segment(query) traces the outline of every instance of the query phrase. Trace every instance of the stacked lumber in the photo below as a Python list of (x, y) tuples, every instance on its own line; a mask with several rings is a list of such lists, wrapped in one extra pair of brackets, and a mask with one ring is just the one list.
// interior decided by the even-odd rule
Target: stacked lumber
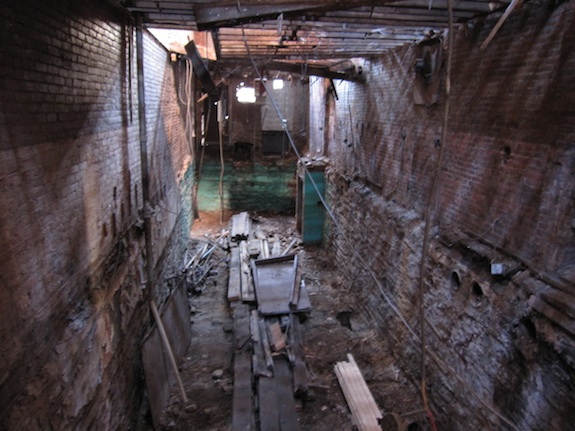
[(379, 423), (382, 418), (381, 413), (352, 355), (347, 354), (348, 361), (339, 362), (335, 365), (334, 369), (348, 405), (352, 414), (352, 421), (359, 431), (382, 431)]

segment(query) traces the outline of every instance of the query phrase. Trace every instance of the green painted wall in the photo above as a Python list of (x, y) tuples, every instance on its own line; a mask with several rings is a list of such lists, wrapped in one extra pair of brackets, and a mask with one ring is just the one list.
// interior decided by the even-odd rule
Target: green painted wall
[[(269, 165), (254, 164), (247, 166), (235, 166), (231, 163), (224, 163), (224, 203), (225, 209), (233, 212), (242, 211), (272, 211), (280, 213), (295, 214), (296, 174), (296, 163), (283, 161), (281, 165)], [(209, 161), (203, 163), (198, 192), (198, 211), (220, 211), (219, 190), (220, 162)]]

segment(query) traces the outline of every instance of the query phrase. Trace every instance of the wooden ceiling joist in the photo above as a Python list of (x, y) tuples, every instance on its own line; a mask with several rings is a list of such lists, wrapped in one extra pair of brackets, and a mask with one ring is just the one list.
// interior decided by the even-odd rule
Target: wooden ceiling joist
[[(145, 24), (150, 27), (173, 28), (197, 31), (211, 31), (218, 61), (246, 61), (250, 56), (267, 61), (276, 60), (285, 63), (297, 64), (303, 60), (317, 62), (318, 72), (329, 69), (330, 64), (340, 59), (378, 56), (385, 50), (396, 48), (406, 43), (417, 43), (432, 34), (441, 34), (448, 27), (447, 0), (319, 0), (311, 2), (303, 0), (278, 0), (274, 2), (264, 2), (260, 0), (113, 0), (120, 2), (128, 10), (140, 13)], [(454, 22), (458, 25), (495, 11), (503, 11), (512, 0), (448, 0), (452, 2)]]

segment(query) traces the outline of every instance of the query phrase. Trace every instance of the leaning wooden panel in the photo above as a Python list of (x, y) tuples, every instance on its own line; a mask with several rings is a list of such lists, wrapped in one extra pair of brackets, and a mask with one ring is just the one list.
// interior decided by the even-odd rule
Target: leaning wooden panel
[(382, 431), (379, 422), (382, 417), (379, 409), (352, 355), (348, 354), (348, 362), (345, 361), (336, 363), (334, 370), (347, 402), (352, 414), (353, 421), (359, 431)]

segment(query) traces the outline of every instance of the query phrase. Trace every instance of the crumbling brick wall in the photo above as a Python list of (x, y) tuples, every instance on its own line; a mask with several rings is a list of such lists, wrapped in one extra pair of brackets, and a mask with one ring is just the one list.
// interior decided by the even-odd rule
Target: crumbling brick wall
[[(339, 100), (328, 100), (329, 143), (326, 153), (330, 160), (328, 196), (338, 224), (329, 223), (328, 241), (350, 289), (358, 292), (360, 313), (382, 330), (398, 363), (416, 384), (420, 378), (418, 336), (418, 284), (424, 214), (434, 210), (435, 220), (425, 280), (424, 308), (429, 324), (426, 336), (432, 354), (428, 355), (430, 396), (444, 429), (513, 429), (496, 415), (500, 413), (519, 429), (562, 429), (573, 421), (574, 401), (569, 394), (574, 383), (575, 337), (573, 330), (574, 185), (575, 114), (571, 108), (575, 102), (575, 8), (573, 2), (526, 4), (512, 14), (486, 49), (479, 48), (496, 22), (497, 16), (471, 23), (455, 33), (450, 105), (446, 143), (441, 141), (445, 98), (434, 106), (414, 105), (413, 97), (417, 48), (407, 45), (363, 64), (366, 84), (338, 83)], [(437, 159), (443, 146), (445, 153), (436, 208), (429, 208), (431, 185)], [(377, 279), (377, 284), (348, 247), (357, 246)], [(416, 333), (412, 335), (386, 301), (387, 295)], [(503, 274), (491, 274), (491, 263), (502, 263)]]
[[(55, 2), (27, 0), (20, 2), (4, 2), (0, 7), (1, 54), (0, 75), (0, 225), (2, 270), (0, 274), (0, 429), (126, 429), (132, 426), (143, 392), (139, 342), (149, 321), (146, 299), (142, 221), (142, 196), (134, 28), (128, 17), (105, 2)], [(180, 207), (191, 208), (179, 191), (191, 181), (189, 157), (183, 134), (184, 129), (175, 92), (174, 69), (165, 50), (146, 33), (145, 41), (148, 132), (155, 271), (162, 274), (171, 262), (163, 253), (165, 245), (177, 243), (173, 232), (189, 231), (190, 215), (179, 212)], [(163, 298), (167, 293), (160, 278), (157, 297)], [(188, 229), (175, 228), (187, 223)]]

